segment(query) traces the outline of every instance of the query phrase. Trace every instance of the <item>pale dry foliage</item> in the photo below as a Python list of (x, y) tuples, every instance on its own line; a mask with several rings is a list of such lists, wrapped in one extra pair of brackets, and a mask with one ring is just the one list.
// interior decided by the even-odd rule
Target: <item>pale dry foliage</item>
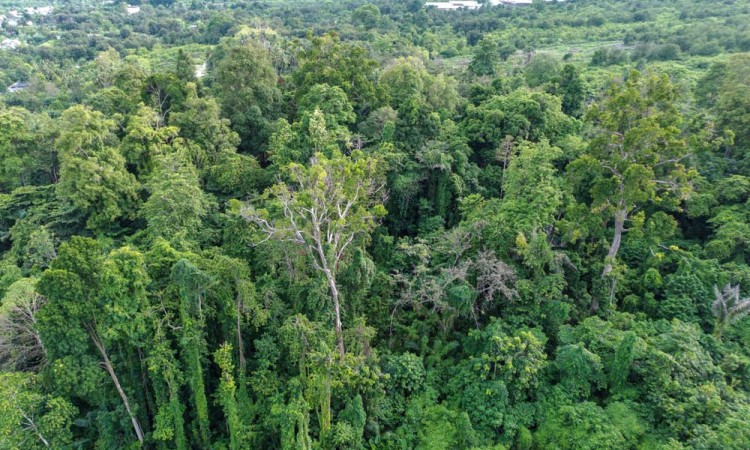
[[(439, 316), (444, 331), (448, 330), (456, 319), (461, 316), (470, 318), (478, 329), (481, 324), (481, 319), (501, 300), (511, 301), (518, 295), (515, 288), (516, 272), (511, 266), (497, 258), (494, 252), (487, 250), (479, 250), (472, 256), (467, 255), (476, 244), (482, 225), (478, 224), (472, 227), (454, 229), (447, 232), (435, 242), (424, 241), (402, 247), (407, 255), (417, 258), (417, 262), (409, 273), (397, 272), (393, 274), (393, 278), (400, 290), (400, 294), (392, 309), (392, 318), (401, 310), (407, 308), (415, 310), (426, 309)], [(471, 291), (465, 304), (456, 304), (450, 300), (450, 290), (460, 286), (468, 287)]]
[(46, 365), (46, 353), (41, 339), (36, 327), (36, 315), (45, 301), (44, 297), (31, 290), (22, 289), (13, 299), (9, 294), (0, 308), (0, 370), (7, 371), (38, 371)]

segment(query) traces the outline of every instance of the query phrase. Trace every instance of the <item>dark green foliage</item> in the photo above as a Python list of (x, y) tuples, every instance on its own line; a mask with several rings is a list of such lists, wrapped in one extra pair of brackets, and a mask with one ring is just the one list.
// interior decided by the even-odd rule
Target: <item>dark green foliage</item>
[(580, 117), (582, 113), (583, 105), (585, 98), (585, 94), (584, 85), (579, 73), (575, 66), (567, 64), (563, 69), (559, 77), (557, 93), (562, 97), (562, 109), (565, 113), (574, 117)]
[(556, 58), (546, 55), (537, 55), (527, 64), (524, 70), (524, 75), (528, 86), (534, 88), (550, 82), (557, 77), (560, 70), (559, 63)]
[(347, 95), (357, 111), (361, 113), (372, 109), (381, 103), (382, 92), (375, 82), (377, 62), (368, 57), (366, 50), (362, 46), (343, 43), (338, 34), (332, 32), (323, 36), (313, 39), (311, 48), (300, 54), (300, 67), (294, 72), (294, 78), (298, 88), (297, 92), (298, 98), (308, 93), (309, 89), (316, 85), (326, 84), (340, 88)]
[(636, 339), (635, 333), (631, 332), (626, 332), (615, 353), (612, 367), (610, 371), (609, 380), (610, 388), (614, 393), (618, 393), (624, 388), (633, 363)]
[(192, 431), (195, 440), (203, 445), (207, 445), (209, 441), (209, 425), (207, 397), (205, 389), (204, 370), (201, 360), (206, 352), (206, 344), (204, 336), (205, 321), (203, 300), (209, 279), (207, 275), (190, 262), (182, 258), (174, 264), (171, 277), (179, 291), (179, 316), (182, 326), (180, 342), (183, 352), (183, 357), (186, 369), (187, 382), (191, 392), (191, 402), (194, 418)]
[(465, 132), (471, 146), (475, 149), (480, 160), (480, 165), (484, 165), (497, 161), (502, 144), (507, 137), (532, 141), (539, 141), (545, 138), (553, 142), (568, 134), (574, 133), (578, 127), (578, 122), (562, 113), (560, 100), (556, 97), (542, 92), (525, 89), (519, 89), (507, 95), (494, 96), (477, 107), (468, 106), (464, 122)]
[(474, 57), (469, 67), (469, 70), (476, 75), (494, 75), (496, 74), (498, 62), (500, 58), (500, 54), (498, 44), (493, 38), (485, 38), (478, 43)]
[(217, 94), (224, 116), (230, 120), (233, 128), (239, 135), (241, 139), (240, 145), (242, 149), (257, 154), (262, 150), (270, 132), (270, 122), (273, 118), (273, 113), (280, 96), (277, 87), (277, 75), (272, 65), (268, 52), (258, 44), (235, 45), (221, 49), (221, 58), (215, 64), (215, 82), (218, 89)]
[(625, 405), (613, 403), (606, 410), (591, 402), (584, 402), (572, 405), (560, 406), (555, 410), (551, 410), (549, 415), (539, 429), (535, 436), (538, 449), (616, 449), (631, 448), (644, 432), (644, 428), (636, 414)]
[(3, 10), (0, 59), (0, 449), (201, 449), (366, 450), (750, 449), (750, 102), (750, 0), (535, 1), (530, 5), (484, 5), (477, 10), (445, 11), (425, 7), (422, 0), (154, 2), (56, 4), (47, 15), (21, 0)]
[(561, 384), (570, 396), (576, 398), (586, 398), (590, 397), (592, 389), (597, 389), (603, 387), (604, 383), (603, 370), (601, 360), (597, 355), (590, 352), (581, 344), (558, 347), (557, 351), (557, 355), (555, 363), (560, 374)]

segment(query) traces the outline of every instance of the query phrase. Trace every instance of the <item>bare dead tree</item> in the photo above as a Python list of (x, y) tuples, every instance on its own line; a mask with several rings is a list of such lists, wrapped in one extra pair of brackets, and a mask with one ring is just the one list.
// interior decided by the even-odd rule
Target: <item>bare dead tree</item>
[[(486, 314), (490, 307), (503, 298), (511, 300), (518, 295), (515, 289), (516, 273), (513, 268), (497, 258), (492, 251), (479, 250), (473, 257), (469, 252), (476, 246), (482, 223), (467, 228), (461, 227), (445, 232), (434, 242), (423, 241), (403, 248), (407, 253), (419, 259), (409, 272), (397, 272), (391, 275), (399, 289), (400, 294), (391, 311), (391, 319), (394, 319), (399, 310), (409, 308), (416, 311), (427, 310), (439, 316), (444, 332), (447, 332), (450, 325), (456, 317), (463, 315), (472, 319), (478, 328), (480, 324), (480, 317)], [(451, 286), (462, 285), (471, 286), (475, 294), (470, 303), (463, 306), (452, 304), (448, 297)]]
[(516, 273), (513, 268), (497, 258), (493, 251), (479, 251), (479, 253), (474, 261), (474, 267), (477, 273), (476, 280), (476, 289), (480, 298), (475, 303), (472, 311), (477, 327), (479, 326), (478, 317), (485, 314), (489, 307), (502, 297), (509, 299), (515, 298), (518, 294), (514, 286), (516, 279)]
[(36, 327), (36, 315), (46, 299), (32, 290), (0, 307), (0, 369), (8, 371), (38, 371), (45, 366), (47, 361), (45, 348)]

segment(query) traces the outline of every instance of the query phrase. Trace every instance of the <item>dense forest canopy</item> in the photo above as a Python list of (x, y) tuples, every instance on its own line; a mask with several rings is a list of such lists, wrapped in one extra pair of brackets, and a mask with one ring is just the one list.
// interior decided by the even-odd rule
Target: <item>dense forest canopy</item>
[(258, 0), (215, 2), (176, 0), (42, 2), (1, 0), (0, 13), (0, 449), (207, 449), (742, 450), (750, 448), (750, 88), (750, 0), (573, 0), (512, 5), (486, 1), (475, 9), (440, 10), (419, 0)]

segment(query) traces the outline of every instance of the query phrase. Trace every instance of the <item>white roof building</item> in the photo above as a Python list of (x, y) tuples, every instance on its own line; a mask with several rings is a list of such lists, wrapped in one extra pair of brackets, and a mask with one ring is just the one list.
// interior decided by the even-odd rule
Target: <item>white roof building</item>
[(130, 15), (135, 14), (140, 12), (140, 6), (136, 5), (127, 5), (126, 11), (128, 15)]
[[(533, 3), (533, 0), (490, 0), (490, 4), (493, 6), (500, 5), (529, 5)], [(565, 0), (543, 0), (547, 2), (563, 1)]]
[(482, 6), (477, 1), (461, 0), (451, 0), (446, 2), (429, 2), (425, 3), (425, 7), (434, 7), (440, 10), (458, 10), (463, 9), (472, 10), (480, 8)]

